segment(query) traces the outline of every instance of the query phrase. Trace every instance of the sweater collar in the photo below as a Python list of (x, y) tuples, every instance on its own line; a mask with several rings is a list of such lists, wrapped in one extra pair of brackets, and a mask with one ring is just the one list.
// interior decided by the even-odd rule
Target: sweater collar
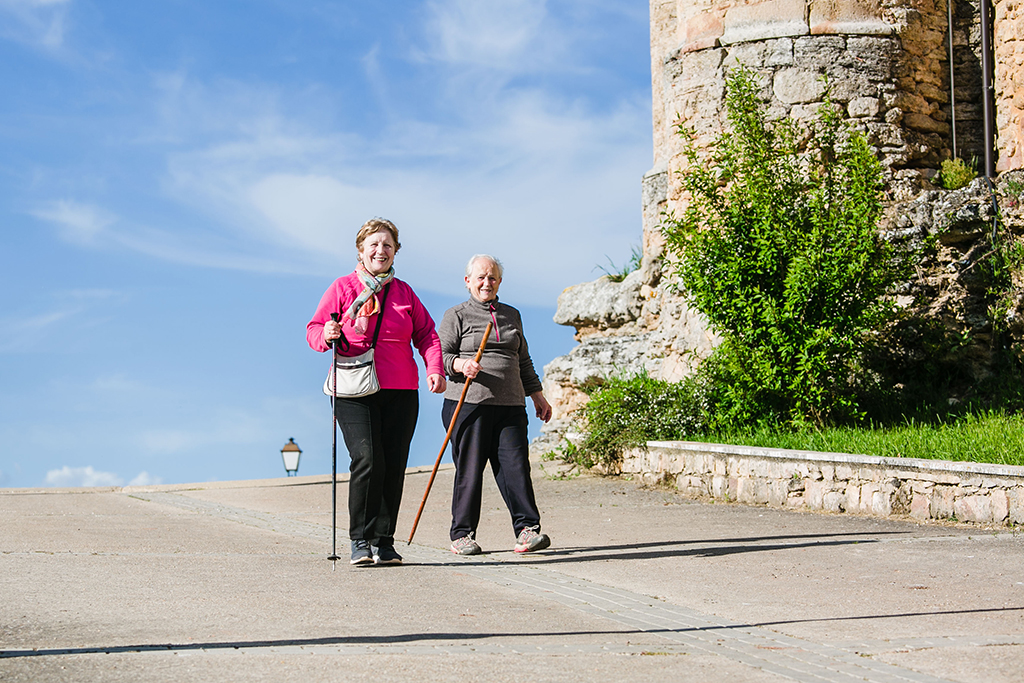
[(486, 302), (481, 302), (470, 296), (469, 299), (469, 303), (474, 306), (478, 307), (485, 311), (491, 310), (492, 305), (496, 310), (498, 303), (498, 298), (497, 296), (493, 299)]

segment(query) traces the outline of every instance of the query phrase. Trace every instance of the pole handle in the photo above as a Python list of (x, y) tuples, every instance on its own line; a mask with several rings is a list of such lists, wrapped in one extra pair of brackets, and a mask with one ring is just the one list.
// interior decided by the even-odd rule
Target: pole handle
[[(430, 491), (443, 456), (449, 442), (468, 390), (472, 380), (467, 378), (449, 425), (442, 445), (433, 467), (422, 499), (411, 529), (407, 545), (411, 544)], [(474, 362), (479, 362), (484, 351), (492, 329), (492, 323), (488, 322), (478, 350), (474, 358)]]
[[(337, 312), (333, 312), (330, 314), (332, 322), (339, 322), (339, 315)], [(333, 348), (335, 342), (331, 341), (327, 342), (328, 348)]]

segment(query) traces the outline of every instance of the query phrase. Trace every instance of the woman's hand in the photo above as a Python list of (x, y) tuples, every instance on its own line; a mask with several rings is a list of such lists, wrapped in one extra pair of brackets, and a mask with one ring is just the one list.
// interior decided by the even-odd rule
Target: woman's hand
[(535, 407), (536, 416), (544, 422), (547, 422), (551, 419), (553, 412), (552, 408), (541, 391), (539, 391), (530, 395)]
[(453, 370), (462, 374), (468, 379), (475, 379), (478, 375), (481, 369), (481, 364), (471, 359), (456, 359), (453, 364)]
[(342, 329), (341, 324), (332, 320), (328, 320), (324, 325), (323, 332), (323, 338), (325, 343), (330, 346), (334, 341), (340, 338)]
[(443, 393), (446, 389), (446, 381), (442, 374), (430, 374), (427, 378), (428, 388), (431, 393)]

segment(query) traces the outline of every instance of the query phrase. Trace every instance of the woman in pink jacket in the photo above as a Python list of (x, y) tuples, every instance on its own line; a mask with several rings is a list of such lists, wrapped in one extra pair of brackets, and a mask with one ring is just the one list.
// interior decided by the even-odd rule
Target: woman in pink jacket
[[(374, 354), (380, 391), (361, 398), (336, 398), (335, 411), (351, 459), (348, 506), (352, 564), (401, 564), (402, 560), (393, 545), (410, 444), (418, 415), (418, 371), (411, 347), (415, 347), (424, 360), (429, 391), (439, 394), (445, 391), (441, 349), (433, 320), (409, 285), (394, 277), (393, 261), (400, 246), (397, 227), (387, 219), (373, 218), (362, 226), (356, 237), (358, 261), (355, 271), (336, 280), (325, 292), (307, 328), (308, 346), (323, 353), (331, 349), (334, 342), (343, 338), (338, 353), (351, 357), (365, 352), (371, 344), (379, 316), (383, 316)], [(332, 321), (331, 313), (337, 313), (340, 322)]]

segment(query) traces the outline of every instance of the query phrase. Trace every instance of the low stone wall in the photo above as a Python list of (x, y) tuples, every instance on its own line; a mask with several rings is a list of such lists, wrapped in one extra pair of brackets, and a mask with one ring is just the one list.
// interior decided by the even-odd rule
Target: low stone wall
[(1015, 525), (1024, 523), (1024, 467), (802, 451), (676, 441), (647, 443), (647, 449), (637, 448), (625, 454), (621, 473), (634, 475), (646, 484), (667, 483), (689, 496), (783, 508), (911, 518), (922, 520), (944, 520), (993, 525)]

